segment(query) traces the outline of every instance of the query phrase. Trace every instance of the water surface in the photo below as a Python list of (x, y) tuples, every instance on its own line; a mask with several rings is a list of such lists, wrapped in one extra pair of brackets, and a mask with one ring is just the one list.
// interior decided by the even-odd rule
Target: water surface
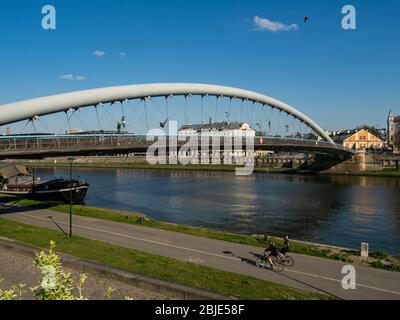
[[(211, 172), (189, 171), (73, 168), (74, 176), (79, 176), (91, 184), (86, 203), (93, 206), (144, 212), (149, 217), (164, 221), (200, 226), (246, 234), (265, 233), (273, 235), (288, 235), (295, 239), (359, 248), (361, 242), (369, 242), (371, 250), (381, 250), (396, 254), (400, 253), (400, 179), (387, 177), (325, 176), (310, 176), (275, 174), (255, 174), (250, 177), (238, 177), (230, 172)], [(69, 168), (41, 168), (36, 171), (42, 178), (69, 177)]]

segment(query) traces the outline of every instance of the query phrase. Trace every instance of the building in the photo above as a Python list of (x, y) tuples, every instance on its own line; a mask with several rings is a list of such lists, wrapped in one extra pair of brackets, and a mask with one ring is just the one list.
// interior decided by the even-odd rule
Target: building
[[(195, 136), (202, 137), (247, 137), (254, 138), (256, 135), (256, 130), (250, 127), (250, 125), (246, 123), (232, 122), (222, 122), (218, 123), (199, 124), (189, 125), (184, 125), (179, 129), (178, 134), (181, 137), (191, 137)], [(240, 150), (235, 150), (225, 151), (221, 149), (207, 152), (203, 152), (199, 150), (191, 153), (179, 151), (180, 152), (171, 152), (169, 156), (192, 157), (199, 159), (200, 157), (204, 159), (207, 158), (214, 159), (211, 161), (219, 161), (223, 159), (224, 164), (228, 164), (227, 159), (232, 159), (232, 163), (238, 164), (243, 163), (244, 159), (254, 157), (254, 151)]]
[(400, 153), (400, 115), (398, 116), (394, 116), (391, 111), (388, 116), (387, 127), (387, 143), (389, 147), (393, 150), (393, 153), (398, 154)]
[(394, 116), (394, 122), (393, 139), (393, 153), (398, 154), (400, 153), (400, 116), (396, 116), (395, 118)]
[(346, 130), (333, 134), (332, 138), (335, 143), (343, 145), (346, 148), (358, 150), (359, 149), (379, 149), (384, 148), (385, 144), (382, 138), (377, 135), (379, 134), (373, 134), (365, 129), (354, 129), (352, 130)]
[(196, 135), (217, 136), (223, 137), (227, 136), (236, 137), (255, 137), (256, 133), (255, 129), (251, 128), (249, 124), (245, 123), (233, 122), (222, 122), (218, 123), (200, 124), (189, 125), (185, 125), (180, 128), (178, 134), (181, 136), (191, 136)]
[(393, 148), (394, 140), (394, 117), (391, 111), (390, 111), (388, 116), (387, 125), (387, 143), (388, 147)]

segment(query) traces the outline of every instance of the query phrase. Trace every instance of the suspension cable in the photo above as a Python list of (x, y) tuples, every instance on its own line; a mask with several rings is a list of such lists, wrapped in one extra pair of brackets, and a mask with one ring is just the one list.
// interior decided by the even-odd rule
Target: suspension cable
[(187, 123), (187, 95), (185, 95), (184, 98), (185, 102), (184, 103), (184, 125), (188, 124)]
[[(102, 105), (102, 110), (105, 110), (106, 112), (113, 121), (114, 122), (116, 122), (116, 120), (112, 114), (111, 114), (107, 108)], [(111, 103), (110, 108), (112, 105)]]
[(168, 102), (169, 96), (167, 96), (165, 97), (166, 107), (166, 112), (167, 118), (169, 121), (169, 117)]
[(26, 128), (29, 124), (31, 121), (31, 119), (29, 119), (25, 124), (25, 125), (22, 130), (21, 133), (23, 134)]
[(217, 123), (218, 121), (217, 122), (218, 116), (218, 108), (219, 96), (216, 96), (215, 112), (215, 118), (214, 122)]
[(40, 124), (44, 127), (46, 131), (48, 131), (49, 134), (51, 130), (49, 130), (49, 129), (43, 122), (43, 120), (42, 122), (40, 118), (36, 119), (38, 120)]
[(202, 99), (201, 102), (201, 123), (203, 123), (203, 114), (204, 100), (204, 95), (202, 95), (201, 98)]
[(34, 120), (36, 119), (32, 118), (31, 121), (34, 131), (35, 134), (37, 134), (36, 127), (34, 123)]
[(239, 122), (243, 121), (242, 120), (243, 113), (244, 103), (244, 99), (242, 99), (241, 102), (240, 112), (240, 116), (239, 119), (240, 117)]
[(83, 127), (84, 128), (88, 129), (87, 130), (87, 131), (91, 131), (90, 130), (87, 126), (82, 120), (79, 115), (80, 111), (80, 109), (74, 109), (74, 114), (76, 114), (76, 116), (79, 121)]
[(147, 131), (149, 131), (148, 115), (147, 110), (147, 99), (150, 99), (150, 97), (146, 98), (144, 98), (144, 102), (145, 116)]
[(121, 101), (121, 105), (122, 113), (123, 117), (125, 117), (125, 112), (124, 108), (123, 101)]
[[(136, 105), (132, 104), (132, 109), (135, 113), (136, 114), (138, 115), (143, 122), (147, 122), (146, 121), (143, 117), (142, 114), (137, 111), (136, 112), (135, 106)], [(143, 99), (142, 97), (141, 102)]]
[(74, 111), (71, 116), (68, 116), (68, 111), (65, 111), (65, 114), (67, 119), (68, 127), (70, 131), (72, 130), (70, 122), (71, 119), (74, 114)]
[(99, 117), (98, 112), (97, 105), (94, 106), (96, 112), (96, 116), (100, 132), (102, 131)]
[(232, 101), (232, 99), (234, 98), (230, 97), (229, 105), (228, 116), (229, 117), (227, 117), (230, 122), (231, 113)]

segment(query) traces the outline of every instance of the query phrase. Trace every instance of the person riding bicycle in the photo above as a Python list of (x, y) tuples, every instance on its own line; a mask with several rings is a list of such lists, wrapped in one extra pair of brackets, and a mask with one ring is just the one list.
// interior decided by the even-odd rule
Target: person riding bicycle
[(278, 254), (282, 261), (284, 259), (287, 252), (289, 252), (289, 238), (290, 237), (286, 236), (283, 238), (284, 242), (283, 246)]
[[(274, 244), (275, 243), (271, 241), (269, 246), (266, 250), (265, 248), (264, 254), (266, 258), (266, 262), (267, 262), (271, 265), (269, 266), (273, 266), (272, 256), (276, 258), (278, 255), (278, 251)], [(267, 253), (267, 252), (269, 252), (268, 256)]]

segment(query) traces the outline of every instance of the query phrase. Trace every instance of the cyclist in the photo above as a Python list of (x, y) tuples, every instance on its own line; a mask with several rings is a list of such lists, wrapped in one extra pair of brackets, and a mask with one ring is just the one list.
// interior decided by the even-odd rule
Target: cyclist
[[(275, 257), (275, 259), (278, 255), (278, 251), (274, 244), (275, 243), (271, 241), (269, 246), (266, 250), (265, 248), (264, 254), (266, 258), (266, 262), (270, 264), (271, 268), (274, 265), (272, 259), (272, 257)], [(266, 252), (269, 252), (268, 256), (267, 256)]]
[(285, 258), (286, 253), (289, 252), (289, 238), (290, 237), (286, 236), (283, 238), (284, 242), (283, 246), (279, 253), (278, 253), (281, 260), (284, 260)]

